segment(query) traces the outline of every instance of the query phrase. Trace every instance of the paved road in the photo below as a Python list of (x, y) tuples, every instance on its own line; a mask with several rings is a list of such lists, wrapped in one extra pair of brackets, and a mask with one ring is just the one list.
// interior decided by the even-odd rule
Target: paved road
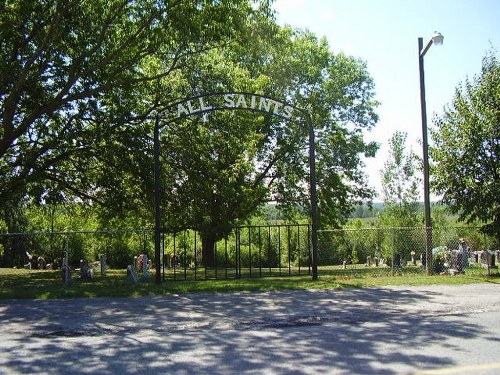
[(0, 374), (297, 374), (500, 374), (500, 284), (481, 284), (454, 286), (396, 287), (336, 290), (215, 294), (203, 293), (155, 297), (0, 301)]

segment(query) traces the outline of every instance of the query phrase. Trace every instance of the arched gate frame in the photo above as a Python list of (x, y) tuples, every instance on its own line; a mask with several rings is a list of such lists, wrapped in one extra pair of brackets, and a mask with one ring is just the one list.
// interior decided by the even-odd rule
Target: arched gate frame
[[(216, 92), (187, 98), (172, 104), (157, 112), (154, 129), (154, 178), (155, 200), (155, 229), (154, 234), (156, 275), (155, 280), (157, 284), (161, 283), (161, 267), (160, 263), (161, 241), (161, 192), (160, 169), (160, 132), (163, 127), (167, 126), (172, 122), (195, 115), (202, 115), (210, 112), (224, 110), (243, 110), (267, 113), (287, 121), (297, 122), (303, 124), (305, 120), (309, 136), (309, 179), (310, 201), (311, 241), (312, 279), (317, 280), (318, 276), (317, 265), (318, 261), (317, 236), (318, 227), (317, 204), (317, 191), (316, 172), (315, 139), (314, 129), (309, 112), (280, 100), (270, 97), (253, 93), (241, 92)], [(165, 119), (160, 122), (160, 112)]]

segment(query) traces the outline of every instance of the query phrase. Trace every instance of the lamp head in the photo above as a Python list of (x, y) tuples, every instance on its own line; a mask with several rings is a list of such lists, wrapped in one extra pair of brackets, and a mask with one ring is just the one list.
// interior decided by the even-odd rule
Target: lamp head
[(433, 43), (433, 44), (438, 45), (442, 45), (443, 43), (444, 37), (441, 33), (437, 32), (434, 32), (434, 34), (431, 39), (432, 39)]

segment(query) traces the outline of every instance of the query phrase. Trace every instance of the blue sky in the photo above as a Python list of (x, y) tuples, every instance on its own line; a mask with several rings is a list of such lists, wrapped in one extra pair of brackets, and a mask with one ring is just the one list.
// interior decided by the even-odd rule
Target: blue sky
[[(381, 143), (381, 148), (376, 159), (366, 161), (370, 184), (380, 192), (380, 171), (388, 155), (388, 140), (395, 131), (400, 130), (408, 133), (407, 145), (421, 157), (421, 128), (417, 38), (422, 36), (425, 45), (436, 30), (444, 35), (444, 44), (440, 46), (433, 45), (425, 56), (425, 80), (428, 122), (431, 127), (434, 114), (442, 114), (444, 106), (451, 103), (456, 88), (467, 79), (480, 73), (482, 58), (492, 47), (499, 55), (500, 47), (500, 0), (295, 0), (276, 0), (274, 5), (279, 23), (310, 30), (320, 37), (326, 36), (333, 52), (342, 52), (364, 60), (375, 83), (376, 99), (381, 102), (377, 112), (381, 118), (377, 126), (366, 138)], [(381, 195), (375, 200), (382, 200)]]

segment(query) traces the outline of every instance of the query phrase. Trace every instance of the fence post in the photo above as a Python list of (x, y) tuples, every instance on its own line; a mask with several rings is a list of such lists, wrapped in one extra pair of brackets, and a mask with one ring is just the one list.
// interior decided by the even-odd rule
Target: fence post
[(391, 228), (391, 241), (392, 245), (391, 256), (391, 273), (393, 277), (395, 274), (395, 262), (396, 250), (395, 252), (396, 247), (395, 228)]
[(426, 253), (426, 262), (427, 272), (428, 276), (433, 274), (433, 269), (432, 248), (432, 227), (425, 227)]
[(235, 242), (236, 262), (236, 276), (237, 278), (241, 278), (241, 267), (240, 238), (240, 228), (238, 227), (234, 230), (236, 230), (236, 234), (235, 238), (236, 244)]

